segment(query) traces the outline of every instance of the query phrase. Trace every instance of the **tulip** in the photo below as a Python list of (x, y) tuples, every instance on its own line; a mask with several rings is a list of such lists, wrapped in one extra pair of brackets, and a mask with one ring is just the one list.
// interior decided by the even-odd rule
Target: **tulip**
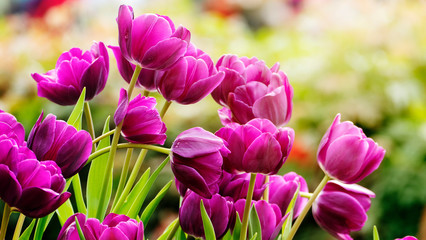
[[(220, 182), (219, 187), (219, 193), (223, 196), (228, 196), (232, 198), (234, 202), (240, 199), (246, 199), (250, 180), (250, 173), (233, 174), (223, 171), (223, 176)], [(252, 200), (260, 200), (264, 191), (266, 187), (264, 184), (265, 180), (265, 176), (261, 174), (257, 174), (255, 182), (254, 189)]]
[(136, 220), (132, 219), (125, 215), (120, 215), (113, 213), (109, 213), (101, 224), (98, 219), (92, 218), (86, 219), (85, 215), (81, 213), (76, 213), (67, 219), (60, 232), (57, 239), (60, 240), (78, 240), (80, 239), (75, 221), (76, 218), (82, 230), (83, 234), (86, 239), (112, 239), (135, 240), (143, 240), (144, 230), (142, 222), (137, 222)]
[(86, 88), (85, 100), (87, 101), (92, 99), (95, 95), (99, 94), (105, 87), (109, 71), (109, 59), (107, 50), (105, 46), (102, 42), (97, 43), (95, 42), (89, 51), (84, 52), (78, 48), (73, 48), (61, 55), (57, 61), (55, 69), (51, 70), (44, 74), (34, 73), (32, 75), (33, 79), (37, 82), (38, 94), (40, 97), (44, 97), (60, 105), (74, 105), (77, 101), (83, 89)]
[(224, 74), (223, 72), (218, 72), (214, 66), (213, 62), (209, 56), (205, 53), (191, 44), (188, 51), (183, 58), (178, 61), (170, 68), (164, 71), (158, 72), (155, 77), (155, 84), (158, 90), (166, 100), (171, 101), (173, 100), (182, 104), (189, 104), (196, 103), (209, 94), (219, 85), (223, 78)]
[(417, 240), (417, 238), (412, 236), (406, 236), (406, 237), (394, 239), (397, 240)]
[[(300, 186), (299, 192), (309, 193), (308, 187), (305, 179), (301, 176), (293, 172), (289, 172), (283, 176), (274, 175), (270, 177), (269, 184), (269, 202), (277, 204), (280, 208), (281, 212), (285, 213), (296, 191), (298, 186)], [(299, 194), (295, 203), (294, 207), (293, 218), (295, 219), (300, 213), (305, 206), (308, 200), (307, 198), (300, 197), (300, 194)]]
[(176, 179), (182, 184), (196, 193), (206, 198), (211, 198), (217, 189), (217, 184), (219, 183), (222, 173), (223, 160), (222, 156), (229, 152), (226, 148), (222, 139), (207, 131), (201, 128), (197, 127), (185, 131), (178, 135), (171, 147), (171, 167)]
[(226, 73), (222, 83), (211, 93), (216, 102), (230, 109), (232, 113), (232, 120), (242, 125), (255, 118), (264, 118), (268, 119), (276, 125), (281, 126), (287, 123), (290, 119), (292, 111), (292, 104), (293, 90), (286, 75), (280, 70), (278, 63), (269, 69), (264, 62), (254, 58), (249, 59), (245, 57), (239, 58), (234, 55), (224, 55), (218, 61), (216, 65), (217, 70)]
[(313, 204), (312, 209), (313, 216), (318, 225), (327, 231), (336, 238), (344, 240), (351, 239), (349, 233), (353, 231), (357, 231), (361, 230), (367, 220), (367, 216), (366, 212), (369, 210), (371, 203), (371, 198), (375, 198), (375, 194), (371, 191), (356, 184), (346, 184), (333, 180), (328, 182)]
[(56, 162), (61, 169), (64, 177), (69, 178), (79, 172), (85, 165), (92, 150), (92, 140), (89, 133), (83, 130), (78, 131), (72, 126), (61, 120), (56, 120), (55, 115), (49, 114), (42, 122), (43, 116), (43, 112), (29, 134), (28, 143), (28, 147), (36, 154), (38, 161), (52, 160)]
[(135, 18), (132, 7), (124, 5), (120, 5), (117, 21), (119, 34), (119, 44), (123, 57), (132, 63), (148, 69), (157, 70), (166, 69), (172, 65), (184, 55), (187, 49), (190, 38), (190, 34), (188, 30), (181, 26), (176, 29), (172, 21), (168, 17), (154, 14), (144, 14)]
[(140, 94), (128, 103), (127, 91), (121, 88), (118, 107), (114, 116), (114, 121), (117, 126), (123, 120), (122, 133), (125, 139), (130, 142), (142, 144), (164, 144), (166, 137), (165, 133), (167, 129), (158, 112), (155, 107), (156, 103), (155, 98), (141, 96)]
[(216, 135), (224, 139), (231, 153), (224, 157), (224, 170), (231, 173), (248, 172), (270, 174), (276, 174), (287, 158), (291, 150), (294, 138), (294, 130), (287, 127), (282, 127), (278, 128), (270, 121), (266, 119), (253, 119), (244, 125), (236, 126), (235, 125), (224, 127), (217, 131)]
[(211, 220), (215, 233), (216, 238), (219, 239), (224, 236), (228, 229), (231, 222), (233, 222), (234, 217), (233, 210), (233, 205), (231, 201), (228, 201), (223, 197), (218, 194), (213, 195), (210, 199), (206, 199), (189, 190), (183, 199), (182, 205), (179, 210), (179, 220), (182, 230), (188, 234), (198, 238), (205, 238), (204, 230), (200, 208), (200, 203), (202, 199), (208, 216)]
[(318, 163), (324, 172), (331, 177), (335, 178), (345, 183), (357, 183), (378, 168), (386, 151), (371, 139), (366, 137), (361, 128), (356, 127), (352, 122), (347, 121), (340, 123), (340, 114), (337, 114), (332, 124), (323, 137), (320, 143), (317, 154)]
[[(280, 232), (282, 226), (287, 216), (282, 216), (280, 209), (276, 204), (270, 203), (263, 200), (258, 201), (251, 201), (255, 208), (259, 218), (261, 227), (261, 232), (262, 240), (272, 240), (276, 238)], [(235, 209), (239, 216), (241, 221), (243, 217), (245, 204), (246, 199), (241, 199), (234, 203)]]

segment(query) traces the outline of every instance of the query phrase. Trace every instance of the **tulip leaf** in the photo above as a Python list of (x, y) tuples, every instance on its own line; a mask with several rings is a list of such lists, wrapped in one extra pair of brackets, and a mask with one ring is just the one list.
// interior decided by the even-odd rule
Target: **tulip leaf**
[(82, 193), (80, 177), (79, 178), (79, 173), (78, 173), (72, 177), (72, 182), (74, 194), (78, 211), (79, 212), (85, 214), (87, 214), (87, 210), (85, 205)]
[(83, 88), (82, 92), (73, 110), (68, 119), (67, 123), (73, 126), (78, 130), (81, 130), (82, 121), (83, 107), (85, 99), (86, 90), (87, 89)]
[(61, 226), (63, 226), (67, 219), (73, 215), (74, 213), (70, 200), (69, 198), (68, 200), (57, 209), (56, 212), (58, 216)]
[(220, 239), (223, 240), (231, 240), (232, 238), (232, 234), (230, 228), (225, 235)]
[(380, 240), (378, 231), (376, 225), (374, 225), (373, 230), (373, 240)]
[(177, 231), (175, 236), (176, 238), (176, 240), (186, 240), (187, 238), (185, 232), (181, 229), (180, 225)]
[(41, 240), (43, 236), (43, 234), (47, 226), (54, 214), (54, 212), (53, 212), (48, 215), (42, 218), (39, 218), (37, 221), (36, 229), (34, 235), (34, 240)]
[(284, 215), (288, 215), (283, 224), (282, 229), (282, 239), (287, 239), (288, 236), (292, 227), (292, 223), (294, 211), (294, 207), (296, 202), (299, 195), (300, 189), (300, 184), (298, 184), (298, 186), (288, 206)]
[[(107, 207), (109, 201), (105, 201), (105, 203), (103, 206), (99, 206), (101, 196), (101, 190), (100, 186), (103, 184), (103, 180), (107, 165), (106, 163), (110, 154), (108, 153), (97, 158), (92, 161), (88, 175), (86, 192), (87, 200), (87, 214), (88, 218), (95, 218), (99, 216), (103, 216), (99, 218), (103, 218), (105, 215)], [(110, 146), (110, 138), (106, 137), (100, 141), (97, 147), (97, 150)], [(107, 187), (107, 199), (110, 199), (112, 190), (112, 177), (111, 177)], [(110, 116), (109, 115), (104, 124), (103, 133), (109, 132), (109, 129)], [(98, 219), (101, 221), (102, 219)]]
[(236, 212), (236, 217), (234, 218), (236, 218), (234, 227), (233, 232), (233, 240), (238, 240), (240, 238), (241, 228), (242, 223), (241, 222), (238, 212)]
[(78, 220), (76, 215), (75, 218), (75, 222), (78, 232), (80, 240), (86, 240), (80, 225), (80, 224)]
[(170, 157), (168, 156), (153, 173), (149, 178), (142, 190), (137, 196), (135, 200), (136, 201), (127, 201), (132, 204), (126, 215), (130, 217), (131, 218), (136, 218), (142, 206), (147, 195), (153, 184), (157, 178), (162, 169), (164, 168), (169, 161)]
[(251, 240), (255, 240), (260, 238), (257, 237), (258, 235), (257, 231), (250, 239)]
[(172, 239), (178, 229), (180, 225), (179, 222), (179, 218), (176, 218), (173, 222), (168, 225), (168, 226), (164, 231), (161, 236), (158, 236), (160, 237), (156, 239), (158, 240), (165, 240)]
[(213, 225), (208, 215), (204, 205), (203, 200), (201, 200), (200, 203), (200, 210), (203, 224), (204, 230), (205, 239), (208, 240), (215, 240), (216, 238)]
[(35, 225), (36, 219), (33, 219), (31, 223), (30, 224), (21, 235), (19, 238), (19, 240), (29, 240), (30, 237), (32, 232)]
[[(256, 239), (261, 240), (261, 226), (258, 214), (254, 205), (253, 205), (249, 215), (249, 238), (252, 239)], [(260, 237), (254, 237), (255, 235)]]
[(154, 199), (149, 203), (142, 213), (141, 218), (142, 222), (144, 223), (144, 227), (146, 227), (148, 223), (150, 218), (160, 202), (163, 199), (171, 185), (173, 181), (171, 179), (158, 193)]

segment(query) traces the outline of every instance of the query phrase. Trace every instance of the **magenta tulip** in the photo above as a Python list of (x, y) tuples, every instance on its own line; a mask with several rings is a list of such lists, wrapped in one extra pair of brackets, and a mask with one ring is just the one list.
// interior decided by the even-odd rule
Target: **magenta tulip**
[(366, 137), (361, 128), (356, 127), (352, 122), (347, 121), (340, 123), (340, 114), (337, 114), (334, 121), (325, 134), (320, 143), (317, 154), (317, 159), (322, 170), (330, 176), (346, 183), (357, 183), (378, 168), (385, 154), (385, 150), (381, 147), (372, 139)]
[(45, 74), (33, 73), (32, 75), (33, 79), (37, 82), (38, 94), (40, 97), (44, 97), (55, 103), (62, 105), (72, 105), (76, 103), (84, 87), (86, 88), (85, 101), (91, 100), (94, 96), (99, 94), (104, 88), (106, 84), (109, 72), (109, 59), (107, 50), (105, 46), (102, 42), (98, 43), (94, 43), (89, 51), (84, 52), (78, 48), (73, 48), (61, 55), (57, 61), (55, 69), (49, 71)]
[(397, 240), (419, 240), (415, 237), (411, 236), (406, 236), (406, 237), (394, 239)]
[[(248, 173), (233, 174), (223, 171), (223, 176), (220, 182), (219, 187), (219, 193), (223, 196), (228, 196), (232, 198), (234, 202), (240, 199), (246, 199), (250, 180), (250, 174)], [(265, 180), (265, 176), (261, 174), (257, 174), (255, 182), (253, 195), (252, 200), (260, 200), (266, 187), (264, 184)]]

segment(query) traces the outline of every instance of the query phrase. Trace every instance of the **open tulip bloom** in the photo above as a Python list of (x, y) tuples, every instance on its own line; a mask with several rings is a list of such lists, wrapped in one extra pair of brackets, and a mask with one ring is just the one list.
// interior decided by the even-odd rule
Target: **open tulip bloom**
[[(117, 14), (118, 41), (109, 46), (116, 59), (118, 71), (127, 84), (126, 88), (116, 89), (117, 107), (104, 122), (102, 134), (99, 130), (101, 122), (92, 120), (89, 102), (105, 88), (109, 72), (108, 50), (102, 42), (95, 42), (87, 52), (75, 47), (61, 54), (54, 69), (43, 74), (35, 73), (31, 75), (37, 83), (38, 95), (60, 105), (75, 105), (66, 123), (51, 113), (44, 118), (42, 113), (30, 131), (26, 132), (23, 126), (13, 115), (0, 110), (0, 199), (4, 204), (0, 233), (0, 239), (41, 239), (50, 222), (59, 220), (61, 227), (55, 233), (58, 240), (77, 239), (118, 239), (141, 240), (155, 237), (149, 235), (154, 223), (149, 219), (156, 214), (174, 182), (182, 200), (175, 212), (177, 217), (157, 238), (162, 239), (184, 239), (187, 235), (205, 239), (253, 239), (272, 240), (281, 235), (281, 239), (292, 240), (310, 209), (317, 224), (336, 239), (351, 239), (350, 233), (363, 229), (375, 193), (356, 184), (376, 170), (384, 158), (385, 150), (350, 121), (341, 122), (339, 113), (320, 141), (317, 153), (317, 162), (325, 177), (313, 191), (309, 193), (308, 184), (304, 177), (295, 172), (289, 172), (286, 163), (293, 146), (295, 131), (289, 127), (284, 127), (290, 120), (293, 108), (293, 88), (278, 62), (269, 68), (262, 59), (225, 54), (215, 63), (207, 53), (190, 42), (191, 34), (184, 26), (176, 26), (168, 16), (146, 13), (135, 17), (132, 6), (121, 5)], [(179, 133), (168, 124), (166, 114), (171, 102), (184, 105), (197, 103), (210, 94), (218, 104), (218, 116), (224, 127), (206, 130), (200, 127), (192, 127)], [(161, 158), (163, 153), (164, 161), (153, 167), (157, 161), (148, 161), (151, 166), (145, 166), (145, 157)], [(169, 181), (155, 194), (160, 179), (165, 180), (169, 176)], [(15, 211), (20, 214), (18, 222), (8, 223)], [(119, 182), (113, 181), (117, 166), (121, 168)], [(172, 175), (160, 175), (162, 170), (169, 167)], [(15, 228), (14, 233), (6, 231), (12, 224)], [(416, 240), (411, 235), (402, 240)], [(158, 91), (155, 97), (149, 96), (152, 91)], [(26, 217), (34, 219), (29, 226)], [(126, 154), (116, 154), (126, 148)], [(179, 194), (169, 195), (177, 198)]]

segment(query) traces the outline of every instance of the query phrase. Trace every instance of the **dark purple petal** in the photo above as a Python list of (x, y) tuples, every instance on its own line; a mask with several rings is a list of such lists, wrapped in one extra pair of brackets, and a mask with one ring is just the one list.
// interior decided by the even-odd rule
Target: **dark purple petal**
[(131, 64), (122, 54), (120, 47), (116, 46), (108, 46), (113, 52), (114, 55), (117, 63), (117, 67), (122, 78), (128, 83), (130, 83), (135, 67), (135, 65)]
[(16, 203), (15, 207), (26, 216), (34, 218), (40, 218), (45, 216), (52, 212), (61, 206), (71, 195), (71, 193), (67, 192), (59, 194), (49, 189), (43, 189), (35, 187), (31, 187), (23, 190), (20, 200)]
[(128, 101), (128, 97), (127, 92), (126, 90), (122, 88), (120, 91), (119, 101), (118, 102), (118, 106), (115, 112), (114, 117), (114, 122), (117, 126), (122, 122), (126, 115), (129, 103)]
[(86, 93), (85, 100), (88, 101), (92, 99), (96, 95), (100, 93), (104, 88), (107, 82), (108, 72), (106, 67), (104, 58), (102, 56), (97, 59), (87, 68), (83, 74), (80, 79), (80, 87), (81, 91), (86, 86)]
[(212, 194), (210, 191), (209, 187), (203, 177), (194, 169), (190, 167), (180, 164), (174, 164), (172, 161), (171, 166), (172, 170), (176, 178), (184, 185), (196, 193), (206, 198), (211, 198)]
[(176, 62), (185, 54), (188, 44), (186, 41), (176, 38), (170, 38), (159, 42), (154, 46), (147, 51), (143, 57), (141, 62), (144, 67), (149, 69), (156, 70), (161, 70), (166, 69), (173, 65)]
[(20, 185), (15, 175), (6, 165), (0, 164), (0, 198), (4, 201), (11, 206), (14, 206), (19, 199), (20, 199), (22, 192), (21, 186)]

